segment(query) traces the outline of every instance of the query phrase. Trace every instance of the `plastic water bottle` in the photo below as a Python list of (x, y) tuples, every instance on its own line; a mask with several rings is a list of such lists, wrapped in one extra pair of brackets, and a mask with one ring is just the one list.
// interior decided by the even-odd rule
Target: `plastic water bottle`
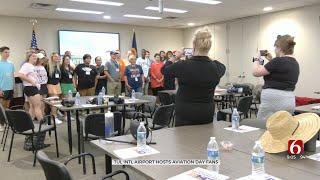
[(114, 131), (114, 114), (112, 112), (108, 111), (109, 112), (105, 113), (105, 138), (111, 137), (113, 135)]
[[(207, 146), (207, 154), (208, 160), (218, 160), (220, 159), (219, 148), (218, 143), (216, 141), (215, 137), (210, 137), (210, 140)], [(218, 176), (219, 172), (219, 165), (209, 165), (207, 169), (215, 172), (216, 177)]]
[(71, 90), (68, 91), (68, 97), (67, 95), (68, 100), (72, 100), (73, 96), (73, 94)]
[(146, 153), (146, 129), (144, 125), (144, 122), (140, 122), (140, 124), (137, 130), (137, 149), (138, 153), (142, 154)]
[(136, 99), (135, 91), (133, 90), (132, 89), (131, 97), (132, 99)]
[(77, 92), (75, 98), (75, 103), (76, 105), (80, 105), (80, 94), (81, 93)]
[(105, 87), (102, 87), (101, 91), (104, 96), (106, 93)]
[(234, 130), (238, 130), (239, 128), (239, 124), (240, 118), (239, 114), (236, 107), (235, 109), (234, 107), (232, 115), (232, 129)]
[(261, 143), (260, 141), (256, 141), (252, 151), (251, 161), (252, 163), (252, 175), (253, 179), (265, 179), (265, 170), (264, 165), (265, 157), (265, 153), (261, 145)]
[(103, 103), (103, 94), (101, 91), (98, 95), (97, 99), (98, 103), (98, 105), (102, 105)]

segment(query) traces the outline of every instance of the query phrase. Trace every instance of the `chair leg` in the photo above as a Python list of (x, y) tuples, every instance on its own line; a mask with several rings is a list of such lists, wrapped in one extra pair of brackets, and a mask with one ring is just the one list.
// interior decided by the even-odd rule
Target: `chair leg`
[(12, 148), (14, 136), (14, 134), (16, 133), (12, 132), (12, 136), (9, 150), (8, 159), (7, 161), (10, 162), (10, 160)]
[(56, 127), (54, 130), (55, 136), (56, 150), (57, 158), (59, 158), (59, 152), (58, 143), (57, 134)]
[(35, 150), (34, 156), (33, 167), (35, 167), (36, 163), (36, 158), (37, 150)]
[(5, 132), (3, 133), (5, 133), (5, 137), (2, 151), (4, 151), (6, 144), (7, 139), (10, 127), (8, 126), (6, 130), (5, 128)]
[(5, 135), (6, 134), (7, 124), (5, 124), (4, 132), (3, 133), (1, 141), (1, 144), (3, 144)]

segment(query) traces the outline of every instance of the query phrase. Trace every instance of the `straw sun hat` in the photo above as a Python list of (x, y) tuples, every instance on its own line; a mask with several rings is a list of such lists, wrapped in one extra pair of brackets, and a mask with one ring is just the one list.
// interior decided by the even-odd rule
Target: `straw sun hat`
[(296, 116), (292, 116), (291, 114), (285, 111), (278, 111), (269, 118), (266, 125), (267, 131), (261, 136), (260, 140), (262, 145), (265, 152), (272, 153), (277, 153), (287, 151), (288, 147), (288, 140), (301, 140), (305, 143), (313, 137), (319, 132), (320, 128), (320, 120), (319, 116), (313, 113), (304, 113)]

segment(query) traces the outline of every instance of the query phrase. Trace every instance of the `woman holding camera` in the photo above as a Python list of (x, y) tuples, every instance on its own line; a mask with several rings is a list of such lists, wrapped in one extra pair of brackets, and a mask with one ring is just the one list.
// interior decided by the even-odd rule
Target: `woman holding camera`
[(274, 44), (276, 57), (273, 59), (270, 53), (265, 54), (267, 60), (270, 60), (267, 64), (263, 66), (263, 62), (261, 59), (261, 53), (259, 58), (254, 58), (253, 73), (254, 77), (263, 77), (265, 82), (263, 88), (261, 95), (261, 104), (259, 108), (258, 115), (258, 120), (265, 121), (274, 113), (278, 111), (283, 110), (293, 113), (295, 108), (295, 97), (294, 92), (297, 81), (298, 83), (299, 72), (299, 65), (297, 61), (293, 55), (294, 51), (294, 47), (296, 44), (293, 37), (289, 35), (280, 36), (280, 34)]

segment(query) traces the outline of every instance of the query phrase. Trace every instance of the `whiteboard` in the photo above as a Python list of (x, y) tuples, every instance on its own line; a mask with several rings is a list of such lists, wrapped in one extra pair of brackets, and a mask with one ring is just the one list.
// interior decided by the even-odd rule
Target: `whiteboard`
[(94, 64), (94, 58), (97, 56), (101, 56), (103, 60), (103, 63), (110, 59), (109, 52), (121, 49), (120, 48), (120, 33), (96, 32), (73, 31), (69, 30), (58, 30), (59, 38), (59, 52), (61, 56), (67, 51), (71, 51), (73, 63), (77, 64), (82, 63), (82, 58), (84, 54), (90, 54), (92, 57), (91, 63)]

